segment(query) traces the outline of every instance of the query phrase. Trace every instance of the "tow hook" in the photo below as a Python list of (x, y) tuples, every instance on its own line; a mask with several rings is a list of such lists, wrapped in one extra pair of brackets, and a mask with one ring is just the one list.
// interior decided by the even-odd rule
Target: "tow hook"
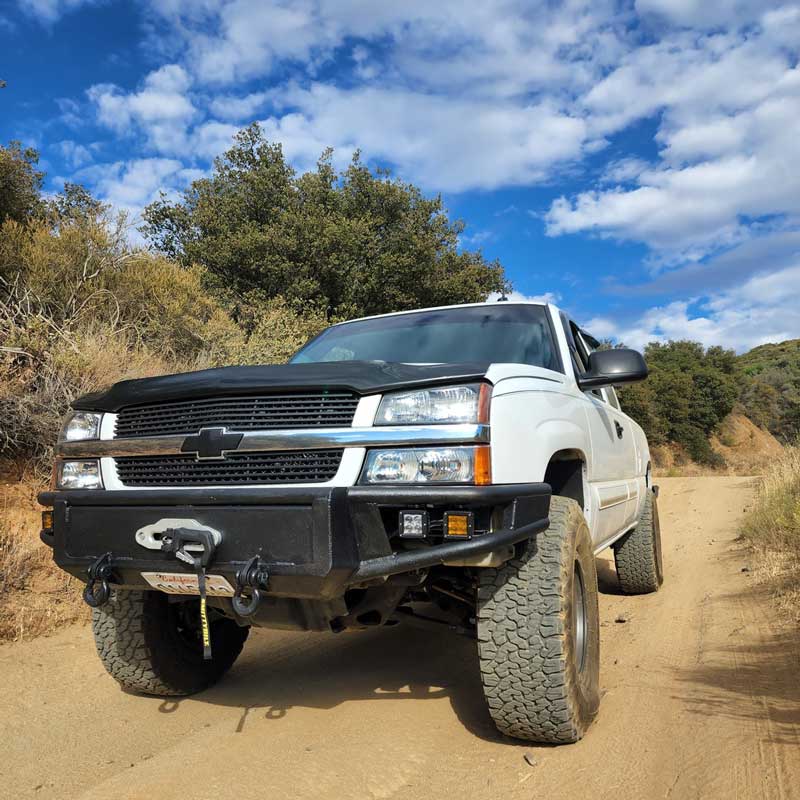
[[(236, 589), (232, 601), (233, 610), (241, 617), (248, 617), (255, 613), (262, 599), (261, 589), (266, 589), (269, 578), (267, 567), (261, 560), (259, 556), (254, 556), (236, 573)], [(244, 595), (247, 590), (250, 596), (248, 601)]]
[(211, 529), (176, 528), (164, 530), (164, 536), (161, 546), (163, 552), (174, 553), (177, 558), (192, 567), (197, 574), (200, 603), (200, 618), (204, 660), (212, 660), (212, 654), (210, 632), (207, 609), (206, 574), (205, 570), (212, 559), (215, 552), (217, 542)]
[(113, 577), (112, 556), (111, 552), (107, 552), (96, 559), (87, 571), (89, 579), (83, 591), (83, 599), (91, 608), (97, 608), (107, 603), (110, 596), (110, 589), (109, 582)]

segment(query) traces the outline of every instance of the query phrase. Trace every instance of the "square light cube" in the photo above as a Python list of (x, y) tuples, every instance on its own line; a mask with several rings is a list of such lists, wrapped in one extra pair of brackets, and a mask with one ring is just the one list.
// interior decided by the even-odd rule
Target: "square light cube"
[(408, 511), (401, 511), (399, 517), (399, 529), (401, 538), (426, 538), (429, 528), (429, 519), (428, 512), (423, 510), (410, 510)]

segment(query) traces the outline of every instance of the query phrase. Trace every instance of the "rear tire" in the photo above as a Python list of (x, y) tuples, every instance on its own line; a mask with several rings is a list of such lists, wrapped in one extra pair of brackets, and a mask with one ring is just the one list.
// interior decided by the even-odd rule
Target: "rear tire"
[(527, 542), (522, 553), (498, 569), (481, 569), (478, 593), (477, 628), (480, 666), (484, 691), (491, 715), (500, 732), (516, 738), (547, 743), (571, 743), (583, 737), (599, 708), (599, 625), (596, 570), (590, 534), (578, 504), (569, 498), (552, 497), (549, 528)]
[(218, 617), (209, 621), (213, 658), (205, 662), (199, 632), (199, 601), (171, 602), (166, 594), (152, 591), (114, 591), (108, 603), (92, 610), (92, 626), (98, 654), (107, 671), (124, 688), (141, 693), (160, 696), (184, 696), (198, 692), (217, 682), (231, 667), (240, 653), (249, 631), (229, 619)]
[(635, 529), (630, 531), (613, 545), (617, 575), (621, 589), (627, 594), (643, 594), (656, 592), (663, 583), (663, 567), (660, 528), (656, 497), (652, 490), (648, 490), (643, 511)]

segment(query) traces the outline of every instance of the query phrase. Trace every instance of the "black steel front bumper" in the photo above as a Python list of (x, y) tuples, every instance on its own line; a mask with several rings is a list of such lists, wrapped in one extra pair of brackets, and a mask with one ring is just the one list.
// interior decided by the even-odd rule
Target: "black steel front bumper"
[[(169, 554), (143, 548), (133, 537), (138, 529), (164, 518), (191, 518), (224, 534), (207, 571), (227, 577), (233, 586), (237, 572), (254, 556), (259, 556), (269, 571), (268, 596), (325, 600), (342, 596), (346, 589), (376, 579), (481, 554), (522, 541), (547, 527), (551, 486), (542, 483), (484, 486), (265, 488), (43, 492), (38, 502), (53, 509), (53, 529), (42, 531), (42, 540), (53, 547), (55, 562), (66, 571), (86, 581), (88, 567), (102, 554), (111, 552), (115, 587), (150, 588), (140, 574), (146, 571), (191, 572), (191, 568)], [(478, 518), (491, 521), (484, 531), (465, 541), (432, 540), (408, 550), (392, 528), (400, 510), (425, 508), (434, 516), (442, 511), (473, 510)]]

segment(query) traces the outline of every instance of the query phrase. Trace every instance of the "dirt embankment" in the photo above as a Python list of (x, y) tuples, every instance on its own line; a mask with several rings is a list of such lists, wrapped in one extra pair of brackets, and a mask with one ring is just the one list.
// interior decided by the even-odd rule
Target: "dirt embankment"
[(62, 626), (88, 617), (87, 609), (80, 599), (77, 581), (56, 568), (52, 561), (51, 550), (40, 542), (41, 510), (36, 501), (36, 495), (42, 486), (32, 481), (19, 481), (19, 476), (5, 470), (0, 466), (0, 641), (27, 639), (56, 630)]
[(600, 556), (603, 698), (599, 717), (585, 739), (575, 745), (553, 748), (520, 744), (498, 737), (484, 709), (473, 641), (400, 628), (337, 636), (256, 631), (224, 683), (194, 698), (176, 702), (138, 697), (120, 691), (97, 660), (87, 626), (72, 626), (53, 636), (0, 646), (0, 796), (12, 798), (183, 798), (187, 797), (372, 798), (412, 800), (429, 797), (571, 798), (800, 798), (800, 636), (776, 623), (772, 603), (755, 581), (749, 559), (736, 540), (737, 523), (752, 493), (748, 478), (662, 479), (661, 507), (667, 580), (661, 592), (646, 597), (619, 596), (610, 556)]
[(740, 475), (760, 475), (768, 465), (783, 453), (784, 447), (771, 433), (758, 427), (747, 417), (739, 413), (732, 413), (723, 420), (717, 432), (710, 439), (711, 449), (724, 459), (725, 465), (717, 468), (697, 464), (693, 462), (679, 445), (671, 444), (653, 447), (652, 451), (655, 473), (661, 476)]

